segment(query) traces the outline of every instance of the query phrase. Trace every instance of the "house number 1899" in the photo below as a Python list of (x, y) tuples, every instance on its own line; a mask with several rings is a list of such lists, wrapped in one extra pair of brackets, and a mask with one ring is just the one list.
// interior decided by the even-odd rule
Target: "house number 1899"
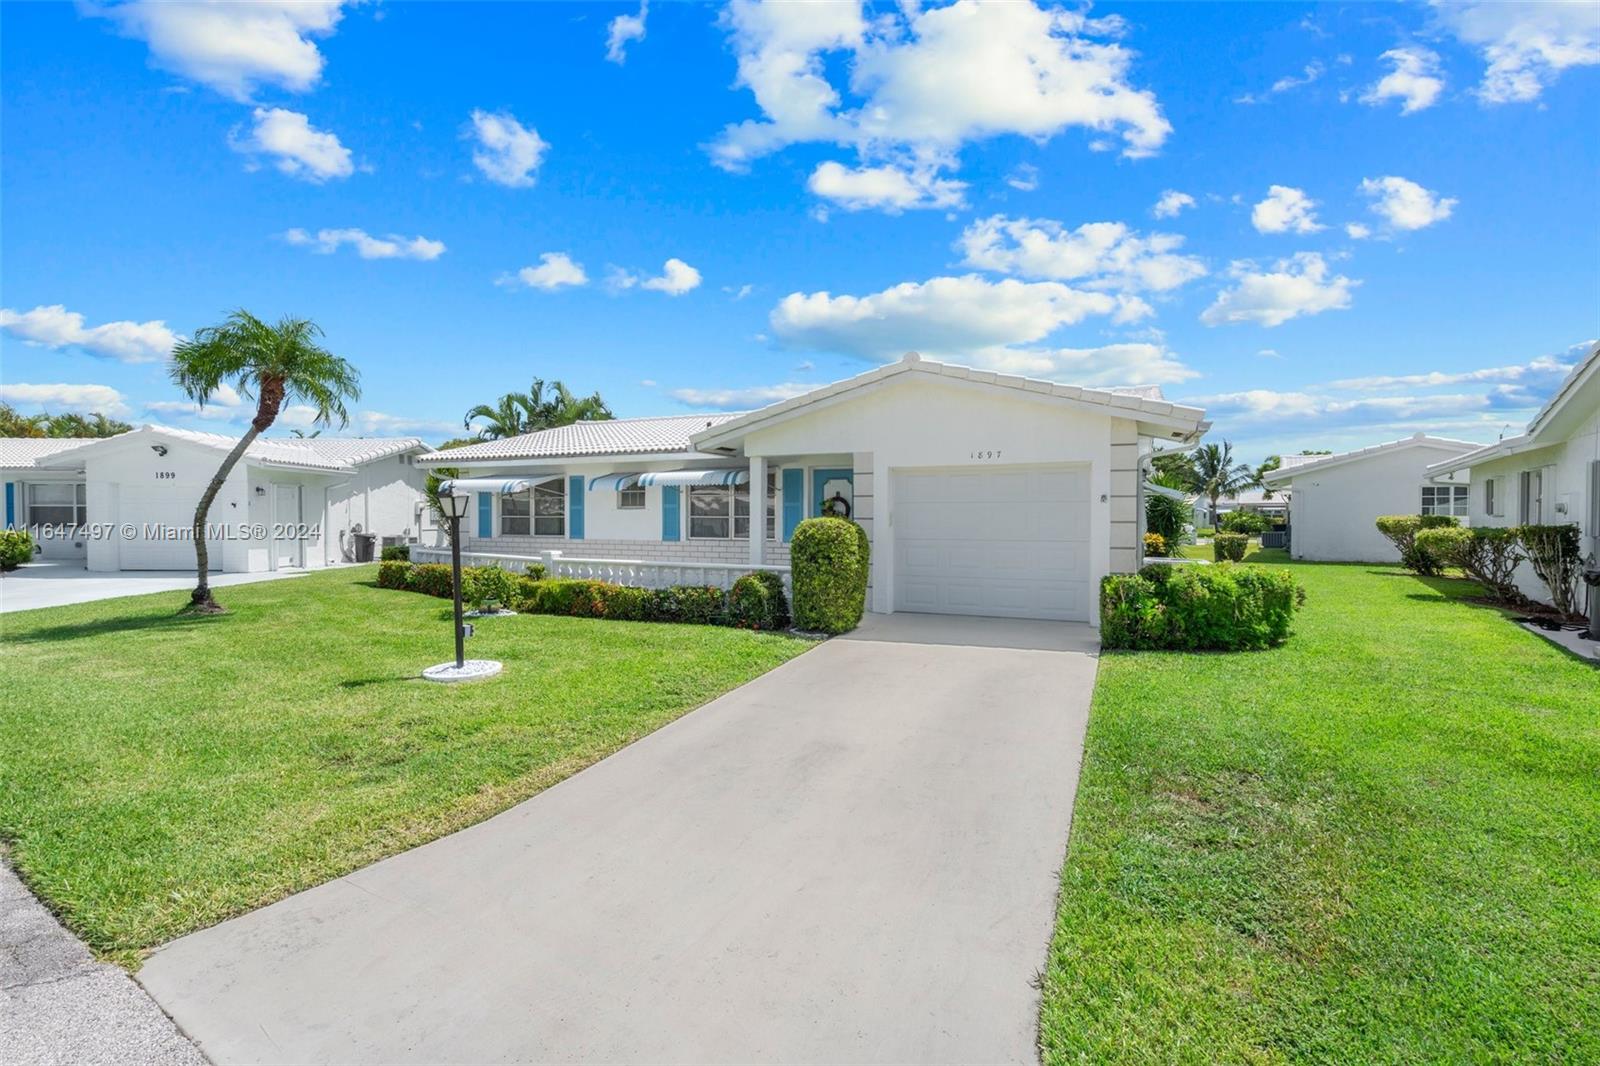
[(999, 459), (1001, 455), (1001, 450), (977, 450), (970, 453), (970, 457), (974, 459)]

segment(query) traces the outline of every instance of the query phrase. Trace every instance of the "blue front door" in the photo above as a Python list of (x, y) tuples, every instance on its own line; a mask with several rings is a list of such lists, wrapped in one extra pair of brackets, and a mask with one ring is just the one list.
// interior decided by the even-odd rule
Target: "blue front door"
[(819, 468), (812, 472), (812, 496), (809, 514), (814, 517), (823, 513), (822, 506), (824, 502), (838, 496), (842, 498), (847, 506), (847, 510), (853, 515), (853, 471), (849, 469), (831, 469)]

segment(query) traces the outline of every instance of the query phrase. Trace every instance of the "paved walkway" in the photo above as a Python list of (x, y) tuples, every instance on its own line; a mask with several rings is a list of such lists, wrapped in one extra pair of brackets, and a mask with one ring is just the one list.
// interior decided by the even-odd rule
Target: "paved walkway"
[(1036, 974), (1044, 968), (1095, 668), (1095, 633), (1083, 625), (899, 616), (872, 619), (856, 636), (830, 641), (491, 820), (161, 948), (138, 977), (215, 1062), (1028, 1062), (1036, 1059)]
[(10, 1066), (142, 1063), (151, 1066), (205, 1066), (206, 1060), (139, 986), (119, 967), (95, 962), (87, 948), (69, 932), (30, 893), (6, 864), (0, 861), (0, 1062)]
[[(0, 577), (0, 613), (67, 605), (156, 592), (192, 590), (196, 580), (194, 572), (154, 571), (90, 572), (80, 563), (51, 562), (27, 564)], [(212, 574), (211, 585), (215, 588), (304, 575), (303, 569), (271, 572)]]

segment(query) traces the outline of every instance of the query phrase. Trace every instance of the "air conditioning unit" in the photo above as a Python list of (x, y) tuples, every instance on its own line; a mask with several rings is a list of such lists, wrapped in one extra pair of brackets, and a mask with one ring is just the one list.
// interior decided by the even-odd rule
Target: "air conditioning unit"
[(393, 535), (381, 537), (381, 547), (390, 547), (403, 545), (407, 543), (407, 539), (404, 536)]

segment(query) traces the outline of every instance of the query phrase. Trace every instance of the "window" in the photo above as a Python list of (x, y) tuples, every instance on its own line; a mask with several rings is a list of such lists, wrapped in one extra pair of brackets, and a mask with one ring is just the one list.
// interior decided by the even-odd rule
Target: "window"
[(1542, 524), (1542, 470), (1522, 471), (1519, 478), (1520, 518), (1522, 524), (1529, 525)]
[(539, 536), (565, 536), (565, 511), (566, 483), (564, 478), (556, 478), (535, 486), (532, 491), (533, 501), (533, 533)]
[(771, 540), (775, 540), (777, 536), (777, 498), (778, 470), (768, 468), (766, 475), (765, 528), (765, 538)]
[(733, 537), (747, 540), (750, 536), (750, 489), (748, 485), (734, 487), (732, 491), (733, 495), (734, 524)]
[(618, 509), (643, 509), (646, 505), (646, 490), (642, 487), (633, 487), (619, 490), (617, 505)]
[(688, 488), (689, 518), (688, 536), (692, 539), (725, 539), (731, 536), (732, 496), (727, 488), (718, 486), (710, 487), (692, 486)]
[(500, 531), (501, 535), (528, 535), (530, 531), (530, 492), (524, 491), (516, 493), (502, 495), (500, 500), (501, 504)]
[(1484, 481), (1484, 510), (1486, 515), (1492, 516), (1496, 515), (1496, 488), (1495, 479), (1491, 478)]
[(1441, 485), (1439, 486), (1424, 486), (1421, 491), (1421, 515), (1450, 515), (1465, 518), (1469, 513), (1469, 487), (1464, 485)]
[(29, 500), (28, 525), (36, 527), (70, 527), (86, 525), (86, 487), (82, 484), (35, 484), (28, 487)]

